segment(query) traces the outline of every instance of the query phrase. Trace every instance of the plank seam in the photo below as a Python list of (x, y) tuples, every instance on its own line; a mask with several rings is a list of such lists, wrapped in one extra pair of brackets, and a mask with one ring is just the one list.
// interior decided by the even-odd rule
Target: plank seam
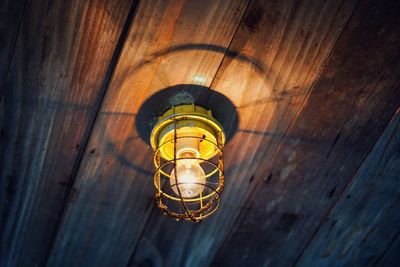
[[(341, 32), (338, 36), (331, 50), (322, 63), (320, 70), (317, 75), (299, 106), (297, 110), (293, 116), (284, 133), (279, 141), (279, 143), (271, 154), (271, 158), (273, 158), (277, 152), (285, 136), (288, 134), (289, 130), (296, 120), (300, 113), (305, 103), (312, 91), (324, 70), (328, 61), (331, 57), (333, 52), (337, 46), (338, 43), (343, 33), (349, 22), (353, 16), (356, 9), (360, 1), (358, 0), (353, 9)], [(229, 233), (225, 239), (226, 242), (229, 238), (233, 235), (232, 231), (234, 227), (229, 230)], [(240, 211), (239, 214), (235, 220), (236, 222), (240, 221), (242, 211)], [(252, 194), (249, 194), (245, 201), (242, 203), (247, 203), (250, 198), (251, 198)], [(255, 188), (259, 187), (260, 181), (253, 186)], [(223, 244), (216, 254), (216, 255), (222, 250)], [(263, 163), (261, 162), (256, 169), (256, 171), (261, 164)], [(292, 267), (296, 264), (297, 260), (296, 258), (295, 264)], [(251, 193), (254, 189), (250, 191)], [(226, 244), (227, 242), (222, 243)], [(235, 223), (232, 224), (235, 225)]]
[(153, 214), (153, 213), (159, 208), (155, 206), (157, 205), (153, 205), (153, 207), (150, 213), (146, 219), (146, 221), (142, 229), (135, 245), (134, 246), (127, 263), (125, 266), (128, 267), (132, 265), (134, 260), (134, 255), (136, 254), (137, 250), (142, 238), (144, 235), (146, 229)]
[[(329, 215), (330, 214), (331, 214), (334, 209), (338, 204), (339, 200), (342, 199), (345, 193), (355, 179), (359, 170), (363, 165), (366, 160), (373, 150), (375, 146), (377, 141), (378, 141), (394, 119), (396, 115), (400, 108), (396, 110), (396, 111), (391, 117), (389, 121), (378, 136), (374, 144), (365, 155), (360, 164), (357, 168), (354, 173), (344, 186), (342, 191), (339, 194), (336, 201), (321, 218), (319, 223), (317, 227), (305, 244), (299, 255), (296, 259), (294, 263), (291, 267), (295, 267), (305, 251), (308, 247), (317, 234), (323, 223)], [(385, 74), (387, 70), (386, 68), (385, 70), (381, 76), (378, 80), (379, 82), (381, 79)], [(400, 53), (400, 48), (394, 55), (393, 57), (398, 56), (396, 55)], [(400, 229), (399, 231), (399, 236), (400, 234)], [(388, 245), (391, 246), (391, 243)]]
[(249, 0), (247, 3), (246, 7), (244, 9), (241, 17), (234, 32), (230, 41), (218, 66), (216, 70), (213, 78), (210, 83), (210, 85), (208, 89), (208, 92), (207, 97), (204, 102), (206, 103), (208, 102), (210, 97), (211, 97), (211, 88), (214, 83), (217, 76), (224, 62), (226, 57), (230, 54), (230, 48), (235, 37), (246, 13), (249, 7), (252, 0)]
[[(286, 134), (291, 125), (293, 124), (297, 117), (300, 113), (305, 102), (306, 101), (313, 90), (312, 90), (319, 79), (324, 70), (325, 70), (326, 64), (331, 57), (337, 46), (341, 38), (343, 33), (348, 26), (348, 25), (355, 13), (360, 3), (360, 1), (358, 0), (354, 7), (351, 14), (345, 24), (342, 31), (339, 35), (332, 49), (324, 62), (322, 67), (317, 77), (311, 87), (306, 96), (303, 100), (300, 106), (285, 133), (286, 136)], [(291, 266), (291, 267), (295, 267), (306, 249), (309, 245), (322, 225), (322, 223), (324, 220), (337, 204), (337, 200), (330, 209), (323, 215), (317, 228), (312, 234), (309, 239), (305, 242), (305, 245), (296, 258), (294, 262)], [(348, 183), (344, 188), (341, 194), (346, 190)], [(366, 157), (362, 160), (363, 163)], [(366, 155), (370, 154), (368, 152)], [(350, 181), (353, 179), (349, 179)], [(340, 198), (339, 196), (338, 199)]]
[(8, 61), (7, 66), (8, 64), (6, 74), (2, 83), (2, 88), (0, 88), (0, 103), (2, 102), (3, 96), (5, 92), (5, 86), (7, 82), (6, 82), (8, 78), (10, 71), (11, 65), (14, 59), (16, 47), (22, 26), (23, 19), (25, 12), (28, 0), (25, 0), (23, 6), (22, 10), (18, 24), (16, 32), (11, 51), (11, 55), (9, 58), (9, 63)]
[(46, 261), (44, 266), (48, 266), (48, 262), (56, 239), (60, 232), (61, 225), (66, 213), (68, 201), (72, 196), (72, 190), (79, 170), (93, 132), (94, 127), (98, 120), (101, 108), (116, 68), (118, 62), (122, 53), (123, 48), (126, 41), (140, 0), (134, 0), (129, 11), (121, 31), (118, 41), (106, 72), (104, 80), (97, 101), (97, 106), (94, 107), (95, 113), (90, 125), (90, 120), (88, 128), (82, 139), (83, 143), (81, 151), (78, 154), (69, 179), (67, 182), (66, 188), (63, 199), (64, 199), (55, 231), (52, 234), (51, 243), (46, 257)]
[[(325, 70), (327, 62), (328, 62), (337, 46), (340, 39), (344, 31), (348, 25), (356, 10), (359, 3), (359, 0), (358, 0), (355, 5), (349, 17), (344, 25), (342, 30), (338, 36), (332, 48), (329, 53), (323, 61), (320, 69), (317, 75), (299, 106), (296, 111), (288, 125), (284, 133), (279, 141), (279, 143), (271, 154), (271, 158), (273, 158), (277, 152), (284, 138), (287, 134), (299, 115), (305, 103), (312, 91), (324, 70)], [(233, 235), (232, 231), (234, 227), (232, 227), (229, 232), (230, 232), (225, 240), (226, 241)], [(238, 222), (242, 218), (241, 214), (241, 210), (235, 221)], [(249, 194), (244, 203), (248, 202), (252, 195), (253, 194)], [(253, 186), (255, 188), (259, 187), (260, 181)], [(216, 254), (218, 254), (222, 249), (223, 245)], [(295, 262), (292, 267), (296, 264), (298, 259), (296, 258)], [(302, 249), (301, 254), (304, 253)], [(259, 166), (262, 164), (260, 162)], [(256, 170), (259, 168), (257, 166)], [(222, 243), (226, 244), (227, 242)], [(308, 244), (309, 242), (305, 243)], [(250, 191), (253, 192), (253, 190)]]
[(377, 266), (381, 266), (380, 264), (381, 262), (384, 258), (386, 254), (390, 251), (394, 244), (395, 244), (396, 240), (400, 238), (400, 229), (398, 229), (397, 234), (390, 241), (387, 247), (383, 253), (379, 256), (373, 264), (374, 267)]
[[(214, 76), (210, 83), (210, 85), (206, 94), (206, 98), (204, 99), (203, 103), (207, 103), (211, 95), (212, 90), (210, 88), (215, 81), (217, 74), (220, 70), (226, 57), (230, 54), (230, 48), (235, 37), (237, 33), (245, 15), (250, 5), (251, 1), (252, 0), (248, 0), (246, 7), (243, 10), (242, 16), (241, 16), (239, 21), (226, 49), (220, 63), (215, 71)], [(136, 253), (139, 245), (144, 235), (146, 230), (146, 226), (147, 226), (151, 218), (153, 213), (158, 209), (156, 206), (154, 206), (146, 220), (146, 221), (138, 239), (130, 256), (127, 264), (126, 267), (133, 265), (135, 256)]]
[[(206, 100), (205, 98), (204, 103), (207, 103), (209, 99), (211, 96), (211, 90), (210, 88), (214, 82), (216, 78), (217, 74), (221, 68), (225, 59), (228, 55), (230, 50), (230, 48), (235, 37), (241, 24), (250, 4), (251, 0), (249, 0), (247, 3), (246, 7), (245, 7), (235, 30), (230, 41), (218, 66), (216, 70), (213, 78), (210, 83), (208, 90)], [(135, 245), (128, 262), (126, 266), (127, 267), (133, 265), (134, 257), (136, 253), (141, 240), (149, 224), (150, 219), (152, 215), (158, 208), (154, 205), (152, 210), (147, 218), (143, 228), (141, 232), (137, 242)], [(183, 260), (182, 258), (181, 261)]]

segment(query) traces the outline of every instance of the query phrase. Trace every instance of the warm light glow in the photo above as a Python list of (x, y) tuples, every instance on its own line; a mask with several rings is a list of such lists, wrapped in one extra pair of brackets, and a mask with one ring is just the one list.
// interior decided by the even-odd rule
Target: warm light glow
[(192, 79), (194, 83), (199, 84), (203, 84), (207, 81), (207, 77), (202, 75), (195, 75)]
[(158, 206), (165, 214), (178, 220), (182, 219), (198, 222), (214, 213), (219, 208), (220, 196), (224, 187), (223, 156), (223, 145), (225, 141), (225, 135), (221, 126), (212, 115), (211, 111), (193, 104), (185, 104), (172, 107), (161, 115), (151, 134), (150, 141), (155, 152), (153, 159), (155, 166), (154, 184), (157, 190), (155, 196)]
[(176, 161), (176, 173), (177, 177), (175, 177), (175, 169), (172, 170), (170, 178), (170, 184), (173, 190), (178, 197), (179, 195), (179, 191), (180, 191), (182, 198), (192, 198), (197, 196), (203, 191), (205, 182), (206, 182), (205, 174), (202, 168), (199, 163), (199, 160), (195, 159), (197, 153), (193, 153), (197, 151), (192, 148), (188, 148), (188, 150), (181, 150), (179, 157), (186, 158)]

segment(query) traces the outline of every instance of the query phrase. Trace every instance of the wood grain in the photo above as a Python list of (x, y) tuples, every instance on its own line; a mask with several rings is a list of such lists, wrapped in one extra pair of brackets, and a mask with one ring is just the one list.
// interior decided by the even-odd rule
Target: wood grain
[(109, 66), (132, 1), (28, 1), (18, 35), (12, 62), (0, 108), (0, 122), (2, 131), (0, 148), (1, 162), (0, 172), (1, 178), (1, 245), (0, 266), (44, 266), (66, 199), (72, 184), (71, 175), (86, 141), (99, 105), (99, 98), (104, 90)]
[[(125, 266), (129, 260), (154, 204), (154, 191), (152, 179), (152, 149), (138, 135), (135, 118), (142, 104), (155, 93), (169, 86), (197, 83), (209, 86), (223, 58), (223, 54), (200, 48), (210, 46), (219, 46), (225, 50), (232, 38), (247, 3), (243, 1), (161, 1), (142, 1), (139, 6), (128, 37), (99, 114), (75, 182), (76, 194), (71, 198), (49, 260), (49, 266), (87, 265), (92, 266)], [(189, 44), (199, 44), (192, 50), (178, 49)], [(201, 74), (202, 80), (194, 79)]]
[[(0, 3), (0, 266), (296, 266), (398, 266), (400, 245), (398, 172), (399, 162), (400, 115), (396, 112), (400, 105), (400, 1), (344, 0), (311, 1), (225, 0), (159, 0), (141, 1), (135, 13), (136, 1), (68, 0), (5, 0)], [(237, 130), (225, 147), (226, 186), (220, 211), (200, 224), (177, 222), (163, 215), (154, 205), (152, 151), (142, 130), (149, 130), (159, 112), (175, 103), (194, 100), (201, 105), (212, 108), (228, 132)], [(151, 112), (152, 119), (143, 119), (143, 105), (156, 96), (158, 100), (145, 112)], [(160, 95), (165, 89), (178, 85), (179, 90)], [(237, 110), (238, 117), (228, 108), (232, 103)], [(229, 105), (221, 100), (221, 95), (232, 101)]]
[[(263, 160), (263, 156), (267, 158), (277, 144), (281, 134), (285, 132), (300, 105), (317, 77), (354, 7), (354, 1), (252, 1), (245, 14), (211, 87), (215, 91), (226, 95), (237, 107), (239, 115), (239, 130), (225, 149), (226, 179), (226, 188), (223, 194), (222, 204), (218, 213), (207, 219), (199, 225), (176, 222), (154, 210), (142, 237), (131, 266), (147, 260), (154, 262), (154, 258), (160, 259), (166, 266), (208, 266), (232, 226), (251, 187), (252, 175)], [(212, 91), (204, 102), (206, 106), (215, 101)], [(238, 263), (221, 261), (221, 266), (237, 266)], [(244, 267), (248, 263), (240, 262)], [(243, 61), (244, 57), (252, 60)], [(236, 255), (241, 255), (239, 250)]]
[(9, 68), (15, 45), (16, 38), (22, 17), (23, 12), (24, 8), (25, 0), (5, 0), (0, 2), (0, 68), (0, 102), (3, 96), (7, 73)]
[(398, 251), (400, 250), (400, 232), (398, 232), (396, 237), (393, 241), (393, 242), (387, 249), (383, 254), (381, 258), (376, 261), (373, 266), (378, 266), (393, 267), (397, 267), (399, 262), (399, 255)]
[[(398, 45), (400, 38), (397, 16), (398, 4), (390, 1), (383, 1), (378, 4), (372, 1), (361, 3), (350, 20), (318, 79), (279, 145), (277, 150), (272, 154), (266, 154), (254, 176), (257, 181), (254, 186), (229, 237), (213, 263), (217, 265), (292, 266), (307, 243), (311, 239), (318, 226), (353, 176), (375, 142), (400, 104), (399, 79), (399, 64)], [(262, 254), (257, 248), (263, 247)]]
[(322, 223), (318, 231), (301, 256), (296, 266), (330, 266), (334, 265), (347, 266), (372, 266), (386, 250), (396, 236), (400, 228), (396, 226), (400, 219), (400, 195), (399, 185), (400, 181), (400, 157), (398, 149), (400, 142), (400, 110), (399, 110), (355, 175), (351, 182), (338, 200), (328, 216)]

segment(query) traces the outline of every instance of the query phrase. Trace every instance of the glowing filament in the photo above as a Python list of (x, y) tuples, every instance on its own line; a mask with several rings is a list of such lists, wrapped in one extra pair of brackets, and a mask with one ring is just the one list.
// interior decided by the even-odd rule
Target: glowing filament
[(170, 184), (174, 192), (179, 196), (179, 190), (180, 194), (183, 198), (193, 198), (199, 195), (203, 191), (205, 182), (206, 181), (205, 174), (199, 162), (196, 158), (199, 154), (198, 149), (197, 151), (198, 144), (197, 140), (194, 140), (190, 142), (184, 142), (183, 144), (178, 142), (177, 147), (179, 147), (178, 155), (178, 159), (176, 163), (176, 169), (174, 168), (171, 173), (170, 180)]

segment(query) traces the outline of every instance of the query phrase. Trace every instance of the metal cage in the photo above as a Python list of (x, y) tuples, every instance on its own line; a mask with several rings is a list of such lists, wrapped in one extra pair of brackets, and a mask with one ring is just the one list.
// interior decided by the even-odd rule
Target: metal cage
[[(157, 191), (155, 196), (157, 205), (165, 214), (178, 220), (190, 220), (194, 222), (198, 222), (214, 213), (218, 209), (220, 201), (220, 197), (224, 187), (224, 170), (223, 159), (224, 133), (221, 127), (216, 120), (212, 117), (211, 112), (200, 107), (192, 105), (186, 105), (172, 108), (161, 117), (152, 134), (152, 145), (155, 151), (154, 156), (154, 163), (155, 167), (154, 182)], [(182, 162), (189, 162), (193, 165), (200, 166), (204, 174), (201, 178), (202, 182), (182, 183), (177, 170)], [(177, 153), (177, 145), (183, 142), (194, 142), (198, 145), (200, 153), (195, 157), (185, 157)], [(182, 188), (186, 186), (193, 186), (194, 184), (197, 189), (201, 188), (200, 193), (191, 197), (182, 193)], [(184, 134), (179, 134), (180, 129), (187, 129)], [(195, 135), (189, 133), (203, 133), (206, 128), (205, 134)]]

